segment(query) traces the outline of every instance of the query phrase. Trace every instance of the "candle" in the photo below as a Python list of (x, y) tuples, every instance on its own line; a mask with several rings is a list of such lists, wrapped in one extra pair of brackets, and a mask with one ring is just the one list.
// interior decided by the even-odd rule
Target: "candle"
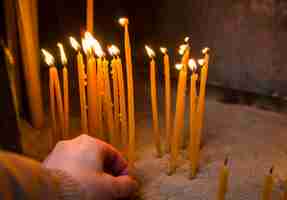
[(93, 33), (94, 19), (94, 0), (87, 0), (87, 14), (86, 19), (87, 17), (86, 21), (87, 19), (87, 30), (91, 33)]
[(119, 22), (124, 28), (125, 32), (125, 38), (124, 36), (125, 42), (125, 51), (127, 70), (127, 78), (128, 98), (128, 119), (129, 143), (128, 152), (129, 164), (129, 168), (133, 168), (135, 157), (135, 129), (134, 108), (134, 96), (133, 75), (132, 59), (131, 52), (131, 46), (129, 37), (128, 24), (129, 22), (127, 18), (121, 18), (120, 17)]
[(164, 66), (165, 84), (165, 130), (166, 146), (166, 150), (168, 151), (170, 150), (171, 140), (171, 128), (172, 130), (171, 121), (171, 92), (170, 73), (170, 69), (169, 56), (166, 48), (162, 47), (160, 49), (161, 51), (164, 55)]
[(121, 60), (119, 56), (117, 56), (116, 61), (116, 65), (118, 76), (119, 94), (120, 111), (120, 115), (121, 133), (123, 149), (124, 152), (127, 152), (128, 146), (128, 131), (127, 118), (126, 105), (125, 86), (124, 81), (124, 77), (123, 73)]
[(60, 52), (62, 65), (63, 65), (62, 73), (63, 77), (63, 86), (64, 104), (64, 139), (68, 139), (69, 137), (69, 89), (68, 74), (68, 70), (66, 64), (67, 66), (67, 59), (64, 50), (63, 45), (60, 43), (56, 44), (58, 45)]
[(198, 159), (199, 149), (197, 143), (197, 135), (195, 123), (196, 117), (196, 101), (197, 95), (196, 86), (196, 82), (198, 78), (196, 71), (197, 66), (194, 60), (190, 58), (189, 62), (189, 66), (192, 72), (191, 76), (190, 87), (190, 123), (189, 121), (190, 129), (190, 136), (189, 153), (191, 168), (191, 178), (194, 178), (196, 175), (198, 163)]
[(50, 68), (49, 69), (49, 89), (50, 97), (49, 95), (50, 103), (50, 109), (52, 124), (52, 128), (51, 143), (53, 147), (57, 142), (58, 142), (59, 138), (57, 134), (57, 128), (56, 117), (55, 100), (54, 81), (54, 75), (53, 71), (55, 67), (54, 64), (54, 58), (50, 53), (43, 49), (41, 50), (44, 56), (45, 60), (45, 61)]
[(113, 88), (113, 95), (114, 121), (114, 134), (117, 140), (117, 144), (118, 146), (122, 146), (122, 141), (119, 141), (120, 128), (120, 114), (119, 95), (119, 87), (118, 78), (117, 65), (117, 61), (115, 57), (116, 56), (118, 55), (119, 51), (119, 49), (114, 45), (113, 45), (108, 48), (108, 49), (111, 55), (112, 56), (113, 56), (111, 63), (112, 72)]
[(197, 111), (198, 115), (197, 118), (198, 122), (196, 123), (198, 127), (197, 128), (198, 133), (199, 137), (199, 143), (201, 143), (202, 134), (203, 120), (205, 108), (205, 104), (206, 88), (207, 77), (208, 73), (209, 55), (209, 48), (204, 48), (202, 51), (205, 56), (203, 60), (199, 60), (199, 64), (202, 65), (200, 77), (200, 86), (199, 99)]
[(223, 200), (225, 199), (225, 195), (227, 191), (228, 184), (229, 170), (227, 164), (228, 166), (228, 159), (227, 157), (222, 168), (220, 172), (219, 181), (218, 191), (217, 196), (217, 200)]
[(157, 156), (160, 157), (162, 156), (161, 147), (160, 135), (159, 124), (159, 118), (157, 100), (157, 87), (155, 61), (154, 59), (155, 55), (154, 51), (149, 47), (147, 46), (145, 46), (147, 52), (149, 57), (151, 58), (150, 65), (150, 77), (151, 97), (152, 111), (153, 127), (154, 141), (156, 149)]
[(187, 67), (189, 56), (190, 51), (188, 45), (185, 45), (180, 47), (180, 53), (183, 54), (182, 63), (175, 66), (180, 70), (179, 77), (177, 90), (176, 109), (174, 123), (172, 139), (171, 152), (170, 164), (169, 173), (170, 174), (174, 173), (176, 169), (176, 164), (180, 146), (181, 140), (181, 134), (183, 129), (184, 123), (184, 122), (185, 100), (187, 72)]
[(98, 92), (97, 99), (97, 105), (98, 111), (97, 118), (98, 124), (97, 122), (98, 133), (100, 138), (104, 139), (103, 126), (103, 99), (104, 91), (103, 78), (103, 70), (102, 59), (100, 56), (97, 60), (97, 94)]
[(111, 97), (111, 89), (110, 84), (109, 71), (108, 66), (109, 68), (109, 63), (104, 57), (103, 64), (103, 68), (104, 92), (104, 105), (106, 116), (106, 121), (107, 123), (110, 143), (115, 146), (119, 145), (118, 144), (118, 141), (114, 133), (114, 120), (113, 109), (113, 105)]
[(85, 38), (83, 40), (83, 48), (87, 56), (88, 61), (87, 62), (87, 83), (88, 103), (88, 125), (89, 133), (95, 136), (96, 136), (97, 132), (96, 133), (97, 115), (98, 109), (97, 111), (96, 87), (97, 85), (96, 80), (96, 61), (93, 50), (94, 47), (97, 43), (96, 39), (94, 38), (93, 37), (90, 33), (86, 32), (85, 34)]
[(269, 173), (265, 178), (264, 186), (262, 196), (262, 200), (269, 200), (271, 199), (273, 184), (274, 184), (273, 171), (274, 168), (272, 167), (269, 172)]
[(73, 47), (77, 52), (78, 50), (77, 59), (78, 78), (79, 89), (80, 103), (81, 121), (81, 129), (82, 133), (88, 134), (88, 130), (87, 111), (86, 92), (85, 86), (86, 84), (86, 78), (85, 67), (82, 54), (80, 50), (80, 46), (79, 44), (74, 38), (70, 37), (70, 41)]

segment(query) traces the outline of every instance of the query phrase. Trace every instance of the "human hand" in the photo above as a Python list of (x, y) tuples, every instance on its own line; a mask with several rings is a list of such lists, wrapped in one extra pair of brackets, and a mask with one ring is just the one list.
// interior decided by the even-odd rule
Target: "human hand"
[(102, 141), (86, 135), (83, 135), (71, 140), (62, 141), (58, 143), (52, 152), (43, 163), (46, 168), (61, 170), (68, 173), (83, 186), (88, 200), (96, 199), (107, 200), (123, 198), (126, 198), (132, 195), (136, 190), (138, 186), (136, 181), (128, 175), (127, 163), (118, 151), (110, 145)]

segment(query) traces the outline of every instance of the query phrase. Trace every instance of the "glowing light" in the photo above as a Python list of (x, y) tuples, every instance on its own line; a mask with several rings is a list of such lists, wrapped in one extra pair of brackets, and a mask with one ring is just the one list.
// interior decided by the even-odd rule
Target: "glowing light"
[(176, 64), (175, 67), (177, 70), (181, 70), (183, 66), (182, 64)]
[(118, 20), (118, 21), (121, 26), (124, 26), (128, 24), (129, 22), (128, 18), (124, 17), (123, 17)]
[(188, 43), (190, 39), (189, 37), (185, 37), (184, 41), (186, 42), (184, 43)]
[(111, 45), (108, 49), (109, 53), (113, 56), (115, 56), (119, 54), (120, 52), (119, 48), (117, 46), (113, 45)]
[(164, 54), (168, 53), (167, 52), (167, 48), (163, 47), (160, 47), (160, 51)]
[(210, 49), (207, 47), (205, 47), (202, 51), (203, 54), (209, 53), (208, 52)]
[(67, 64), (67, 59), (64, 49), (63, 45), (60, 43), (58, 43), (57, 46), (59, 47), (61, 59), (62, 64), (65, 65)]
[(186, 52), (185, 51), (188, 47), (188, 45), (186, 44), (182, 44), (181, 46), (180, 44), (179, 50), (179, 54), (182, 55)]
[(104, 57), (105, 55), (104, 51), (103, 51), (101, 46), (97, 40), (95, 38), (95, 42), (92, 48), (93, 48), (95, 54), (99, 57)]
[(204, 65), (205, 61), (204, 59), (199, 59), (198, 62), (199, 65), (202, 66)]
[(145, 48), (149, 57), (151, 58), (155, 57), (155, 53), (149, 46), (145, 45)]
[(190, 59), (188, 63), (189, 67), (192, 71), (195, 71), (197, 69), (197, 65), (194, 59)]
[(46, 64), (47, 62), (47, 65), (51, 66), (55, 64), (54, 63), (55, 61), (53, 56), (51, 55), (53, 54), (51, 54), (47, 51), (45, 49), (41, 49), (42, 52), (44, 56), (45, 60)]
[(80, 49), (80, 45), (75, 38), (71, 37), (69, 38), (70, 40), (70, 42), (73, 48), (77, 51)]

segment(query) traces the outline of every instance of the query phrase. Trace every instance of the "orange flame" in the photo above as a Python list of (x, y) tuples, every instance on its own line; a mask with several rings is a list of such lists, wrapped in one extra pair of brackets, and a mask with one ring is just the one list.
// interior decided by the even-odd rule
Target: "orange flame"
[(70, 42), (73, 48), (77, 51), (80, 49), (80, 45), (75, 38), (71, 37), (70, 38)]
[(197, 65), (194, 59), (190, 59), (188, 63), (189, 67), (192, 71), (195, 71), (197, 69)]
[(205, 47), (202, 51), (203, 54), (209, 53), (208, 52), (210, 49), (207, 47)]
[(47, 62), (47, 65), (51, 66), (55, 64), (54, 63), (55, 61), (53, 56), (51, 55), (53, 54), (51, 54), (47, 51), (45, 49), (41, 49), (42, 52), (44, 56), (45, 60), (46, 64)]
[(151, 58), (155, 57), (155, 53), (149, 46), (145, 45), (145, 48), (149, 57)]
[(111, 56), (115, 56), (119, 54), (120, 52), (119, 48), (117, 46), (113, 45), (111, 45), (108, 49), (108, 50), (111, 55)]
[(58, 43), (57, 46), (59, 47), (61, 59), (62, 64), (65, 65), (67, 64), (67, 59), (64, 49), (63, 45), (60, 43)]
[(183, 65), (181, 64), (176, 64), (175, 67), (177, 70), (181, 70), (183, 67)]
[(128, 18), (124, 17), (123, 17), (118, 20), (118, 21), (121, 26), (124, 26), (128, 24), (129, 22)]
[(167, 48), (163, 47), (160, 47), (160, 51), (164, 54), (168, 53), (167, 52)]
[(199, 65), (202, 66), (204, 65), (205, 61), (204, 59), (199, 59), (198, 62)]
[(184, 42), (187, 43), (189, 42), (190, 38), (189, 37), (185, 37)]
[(179, 50), (179, 54), (182, 55), (186, 52), (185, 51), (188, 47), (188, 45), (186, 44), (182, 44), (181, 46), (180, 44)]

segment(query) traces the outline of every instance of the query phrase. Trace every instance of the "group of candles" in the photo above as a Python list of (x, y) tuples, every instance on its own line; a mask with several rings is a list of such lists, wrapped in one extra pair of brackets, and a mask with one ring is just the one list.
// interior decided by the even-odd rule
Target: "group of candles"
[[(176, 68), (180, 71), (178, 81), (175, 115), (172, 128), (171, 94), (170, 67), (169, 57), (167, 49), (163, 47), (159, 49), (164, 55), (165, 95), (165, 128), (166, 148), (171, 154), (170, 159), (169, 174), (173, 174), (176, 168), (182, 139), (182, 134), (184, 126), (185, 100), (186, 94), (188, 69), (189, 67), (191, 71), (190, 94), (190, 137), (189, 152), (191, 164), (191, 177), (195, 177), (198, 166), (200, 144), (202, 132), (204, 108), (205, 106), (205, 95), (209, 57), (209, 48), (204, 48), (202, 51), (204, 58), (196, 61), (190, 57), (190, 50), (189, 39), (188, 36), (185, 40), (185, 44), (181, 45), (178, 52), (183, 56), (180, 64), (176, 64)], [(152, 115), (154, 139), (157, 154), (159, 157), (163, 154), (162, 147), (161, 136), (159, 126), (159, 121), (157, 101), (156, 65), (155, 60), (155, 53), (149, 46), (145, 46), (146, 50), (151, 59), (150, 64), (150, 79), (151, 93)], [(200, 89), (198, 94), (196, 85), (199, 78), (197, 78), (200, 76)], [(197, 66), (201, 66), (201, 68), (197, 70)], [(197, 75), (199, 71), (200, 75)]]
[[(113, 145), (121, 149), (127, 153), (130, 166), (132, 167), (134, 162), (135, 136), (134, 104), (133, 83), (133, 77), (131, 55), (131, 48), (128, 29), (128, 18), (120, 18), (119, 23), (124, 27), (125, 33), (125, 48), (127, 80), (127, 99), (126, 96), (125, 85), (122, 62), (119, 53), (119, 49), (114, 45), (108, 46), (108, 51), (112, 57), (111, 63), (107, 60), (104, 52), (99, 42), (95, 39), (91, 33), (86, 32), (82, 40), (82, 46), (72, 37), (70, 37), (70, 42), (72, 46), (77, 52), (77, 63), (79, 92), (81, 116), (81, 129), (82, 133), (89, 134), (99, 138), (107, 140)], [(56, 69), (54, 58), (49, 52), (43, 49), (42, 50), (46, 63), (50, 66), (49, 71), (49, 80), (50, 106), (52, 125), (52, 145), (60, 140), (69, 138), (69, 88), (67, 60), (62, 43), (58, 43), (63, 67), (62, 70), (62, 88), (57, 68)], [(82, 49), (86, 56), (83, 56)], [(86, 63), (84, 60), (86, 57)]]

